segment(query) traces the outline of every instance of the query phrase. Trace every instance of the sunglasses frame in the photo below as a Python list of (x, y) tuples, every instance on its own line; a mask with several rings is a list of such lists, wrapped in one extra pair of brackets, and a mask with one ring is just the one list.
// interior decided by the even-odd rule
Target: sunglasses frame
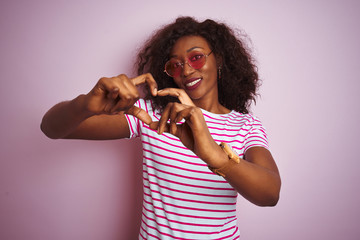
[[(195, 68), (192, 66), (191, 65), (188, 60), (189, 59), (187, 56), (187, 60), (184, 62), (180, 62), (180, 65), (182, 69), (184, 68), (184, 64), (189, 64), (187, 65), (196, 70), (201, 69), (206, 63), (208, 55), (209, 57), (213, 52), (213, 50), (211, 50), (209, 54), (206, 54), (202, 53), (205, 58), (205, 61), (203, 65), (199, 68)], [(164, 71), (168, 76), (173, 77), (175, 76), (170, 75), (166, 70), (166, 66), (170, 61), (172, 59), (169, 60), (166, 62), (164, 67), (165, 67)]]

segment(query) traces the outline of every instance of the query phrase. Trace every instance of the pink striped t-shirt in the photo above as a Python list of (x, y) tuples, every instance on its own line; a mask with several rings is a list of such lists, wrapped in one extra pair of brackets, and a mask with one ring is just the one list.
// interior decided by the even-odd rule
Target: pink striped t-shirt
[[(141, 137), (143, 148), (143, 183), (144, 193), (141, 228), (138, 239), (239, 239), (240, 234), (236, 222), (236, 205), (237, 193), (231, 185), (223, 178), (211, 172), (204, 162), (182, 144), (178, 138), (168, 133), (160, 135), (138, 119), (130, 115), (126, 115), (131, 133), (130, 138)], [(259, 120), (250, 114), (243, 114), (233, 111), (227, 114), (215, 114), (202, 110), (206, 122), (213, 138), (217, 143), (226, 142), (242, 157), (245, 151), (254, 146), (268, 147), (267, 136), (264, 128)], [(159, 121), (161, 115), (153, 107), (151, 102), (140, 99), (135, 105), (147, 111), (154, 121)]]

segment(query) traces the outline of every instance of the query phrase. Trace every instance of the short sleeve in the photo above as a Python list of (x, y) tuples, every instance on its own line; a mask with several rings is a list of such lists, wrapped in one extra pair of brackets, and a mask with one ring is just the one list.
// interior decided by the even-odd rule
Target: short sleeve
[(253, 117), (251, 121), (251, 127), (248, 132), (246, 136), (244, 144), (245, 146), (244, 152), (246, 152), (249, 148), (254, 147), (263, 147), (267, 149), (269, 149), (268, 139), (265, 127), (264, 127), (259, 119), (255, 117)]
[[(132, 115), (126, 114), (125, 115), (125, 116), (127, 120), (130, 132), (130, 135), (128, 139), (135, 138), (140, 136), (140, 120)], [(138, 100), (134, 105), (137, 107), (141, 108), (141, 104)]]

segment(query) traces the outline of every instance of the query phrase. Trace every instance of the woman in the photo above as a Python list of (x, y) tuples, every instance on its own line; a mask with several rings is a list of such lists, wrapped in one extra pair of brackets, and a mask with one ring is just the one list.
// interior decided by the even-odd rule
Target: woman
[[(226, 25), (209, 20), (198, 22), (192, 18), (182, 17), (161, 29), (148, 41), (138, 55), (138, 77), (132, 78), (122, 75), (116, 77), (100, 79), (94, 88), (86, 95), (81, 95), (70, 101), (57, 104), (45, 114), (41, 127), (44, 133), (51, 138), (94, 139), (113, 139), (141, 137), (143, 145), (143, 168), (144, 192), (142, 221), (139, 239), (238, 239), (240, 234), (236, 224), (236, 203), (237, 193), (258, 206), (274, 206), (278, 202), (281, 182), (277, 167), (268, 148), (266, 133), (259, 120), (247, 112), (257, 93), (258, 75), (250, 55), (244, 45)], [(138, 85), (143, 83), (147, 85), (150, 92), (145, 99), (139, 99)]]

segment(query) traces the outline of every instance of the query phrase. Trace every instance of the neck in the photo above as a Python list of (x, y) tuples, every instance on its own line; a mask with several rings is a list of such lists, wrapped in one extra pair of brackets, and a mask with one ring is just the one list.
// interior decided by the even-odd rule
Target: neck
[(212, 113), (219, 114), (225, 114), (230, 112), (230, 110), (220, 104), (217, 99), (213, 101), (209, 101), (193, 100), (193, 101), (196, 106), (205, 110)]

